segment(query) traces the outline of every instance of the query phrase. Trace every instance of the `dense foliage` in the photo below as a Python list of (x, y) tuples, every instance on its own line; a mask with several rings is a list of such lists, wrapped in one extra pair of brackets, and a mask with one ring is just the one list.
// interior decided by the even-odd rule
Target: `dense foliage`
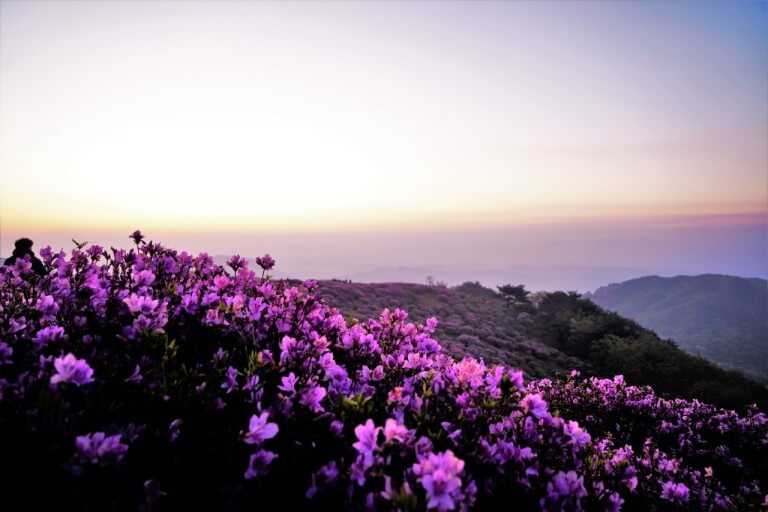
[(660, 339), (655, 333), (613, 312), (606, 311), (575, 293), (554, 292), (544, 295), (537, 309), (536, 324), (539, 336), (566, 353), (582, 358), (598, 375), (603, 375), (622, 372), (631, 384), (652, 385), (656, 391), (678, 396), (697, 398), (723, 406), (740, 408), (751, 403), (757, 403), (764, 408), (768, 406), (768, 391), (764, 386), (745, 377), (734, 371), (726, 371), (705, 360), (682, 351), (672, 341)]
[(521, 286), (502, 286), (497, 293), (474, 282), (450, 288), (399, 283), (379, 284), (344, 283), (323, 280), (320, 284), (321, 292), (342, 311), (360, 318), (376, 315), (381, 309), (399, 307), (407, 309), (414, 319), (423, 320), (433, 315), (441, 319), (436, 334), (446, 352), (458, 358), (468, 355), (482, 358), (487, 362), (502, 363), (524, 370), (527, 375), (538, 378), (555, 376), (577, 368), (585, 374), (602, 376), (622, 373), (630, 384), (654, 386), (655, 391), (677, 397), (695, 398), (725, 407), (742, 409), (752, 403), (758, 403), (764, 411), (768, 406), (768, 388), (733, 371), (723, 370), (710, 362), (682, 351), (672, 342), (660, 338), (655, 333), (616, 313), (605, 310), (574, 292), (529, 293)]
[(705, 274), (705, 275), (668, 277), (648, 276), (602, 287), (589, 296), (591, 300), (603, 307), (635, 320), (664, 336), (673, 339), (684, 350), (740, 371), (768, 383), (768, 282), (764, 279)]
[(137, 231), (135, 250), (74, 249), (71, 254), (41, 250), (47, 275), (37, 279), (26, 260), (0, 270), (0, 453), (5, 509), (161, 510), (265, 508), (339, 510), (412, 510), (497, 509), (500, 505), (549, 510), (758, 509), (767, 498), (768, 417), (752, 408), (743, 416), (693, 401), (661, 399), (650, 390), (626, 385), (621, 379), (580, 378), (576, 372), (564, 381), (539, 380), (525, 384), (521, 371), (468, 358), (457, 361), (444, 354), (433, 336), (437, 321), (431, 317), (423, 325), (408, 322), (405, 310), (383, 311), (376, 319), (350, 323), (318, 297), (314, 280), (295, 286), (263, 276), (275, 263), (268, 255), (255, 260), (262, 272), (251, 271), (240, 257), (230, 259), (230, 273), (203, 254), (195, 256), (149, 243)]

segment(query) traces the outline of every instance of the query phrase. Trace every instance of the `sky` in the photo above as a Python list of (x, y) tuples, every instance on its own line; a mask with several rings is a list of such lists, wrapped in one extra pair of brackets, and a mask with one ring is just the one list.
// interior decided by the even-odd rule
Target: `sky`
[(724, 272), (742, 275), (768, 275), (768, 144), (768, 9), (765, 2), (263, 2), (223, 1), (96, 2), (3, 0), (0, 4), (0, 254), (9, 254), (14, 239), (25, 234), (40, 244), (64, 245), (73, 237), (126, 245), (127, 233), (137, 228), (193, 251), (254, 255), (267, 250), (293, 264), (287, 272), (369, 275), (377, 269), (415, 266), (418, 272), (442, 265), (467, 273), (471, 261), (477, 275), (511, 267), (623, 268), (630, 272)]

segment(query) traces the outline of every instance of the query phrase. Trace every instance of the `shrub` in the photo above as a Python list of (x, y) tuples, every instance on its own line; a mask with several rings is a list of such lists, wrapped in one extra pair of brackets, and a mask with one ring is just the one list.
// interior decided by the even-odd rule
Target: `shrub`
[(621, 378), (524, 382), (522, 371), (469, 358), (458, 360), (446, 356), (433, 336), (438, 321), (411, 323), (405, 310), (383, 311), (377, 318), (351, 323), (317, 296), (315, 280), (296, 285), (267, 278), (274, 261), (268, 255), (256, 260), (261, 269), (250, 271), (245, 260), (233, 256), (229, 273), (205, 254), (194, 256), (144, 241), (138, 232), (135, 250), (74, 249), (71, 254), (40, 251), (48, 274), (36, 279), (25, 260), (0, 270), (0, 455), (5, 509), (158, 510), (189, 508), (240, 510), (269, 507), (328, 510), (389, 509), (495, 509), (513, 503), (521, 509), (569, 510), (666, 509), (757, 509), (764, 499), (767, 417), (753, 408), (744, 416), (693, 401), (660, 399), (650, 389), (626, 386)]

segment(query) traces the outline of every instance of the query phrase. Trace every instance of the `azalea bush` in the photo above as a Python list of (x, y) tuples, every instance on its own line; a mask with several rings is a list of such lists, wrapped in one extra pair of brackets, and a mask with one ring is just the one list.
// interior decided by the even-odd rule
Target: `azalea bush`
[(70, 253), (41, 250), (46, 276), (35, 276), (27, 259), (0, 269), (0, 457), (3, 509), (148, 510), (204, 509), (431, 510), (491, 510), (514, 507), (524, 510), (758, 510), (767, 502), (768, 418), (754, 407), (742, 415), (697, 402), (657, 397), (651, 389), (628, 386), (620, 379), (583, 378), (576, 372), (564, 379), (526, 382), (520, 370), (466, 358), (458, 361), (444, 354), (434, 335), (437, 319), (412, 324), (404, 310), (389, 311), (363, 322), (348, 320), (319, 296), (315, 280), (296, 286), (267, 276), (275, 261), (268, 255), (256, 259), (254, 268), (237, 255), (222, 268), (204, 253), (195, 256), (147, 241), (136, 231), (133, 249), (75, 248)]

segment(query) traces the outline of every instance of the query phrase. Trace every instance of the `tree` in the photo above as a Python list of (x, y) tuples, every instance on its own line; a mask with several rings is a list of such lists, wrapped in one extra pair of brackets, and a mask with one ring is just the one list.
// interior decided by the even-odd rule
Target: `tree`
[(497, 287), (498, 290), (503, 299), (507, 302), (508, 305), (513, 305), (519, 303), (527, 303), (530, 292), (526, 290), (524, 285), (522, 284), (515, 286), (509, 284)]

